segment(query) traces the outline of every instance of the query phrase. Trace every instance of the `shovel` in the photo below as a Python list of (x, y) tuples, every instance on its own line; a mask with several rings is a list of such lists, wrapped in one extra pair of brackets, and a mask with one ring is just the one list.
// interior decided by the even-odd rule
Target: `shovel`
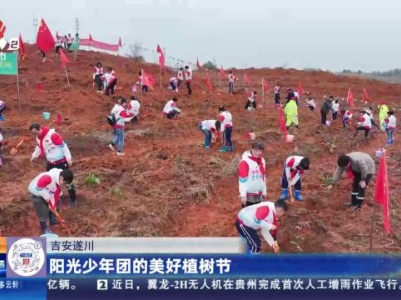
[(27, 138), (25, 136), (17, 145), (17, 146), (12, 148), (10, 152), (11, 155), (16, 156), (14, 155), (18, 154), (18, 148), (25, 142)]

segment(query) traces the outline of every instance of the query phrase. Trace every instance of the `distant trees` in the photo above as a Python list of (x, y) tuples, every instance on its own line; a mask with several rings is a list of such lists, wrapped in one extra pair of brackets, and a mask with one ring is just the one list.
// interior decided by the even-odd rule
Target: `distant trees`
[(136, 43), (129, 45), (129, 50), (128, 57), (138, 61), (143, 62), (145, 61), (143, 54), (143, 50), (142, 43), (138, 42), (134, 42)]
[(214, 62), (208, 61), (202, 65), (202, 67), (207, 69), (210, 70), (214, 70), (218, 69), (216, 63)]

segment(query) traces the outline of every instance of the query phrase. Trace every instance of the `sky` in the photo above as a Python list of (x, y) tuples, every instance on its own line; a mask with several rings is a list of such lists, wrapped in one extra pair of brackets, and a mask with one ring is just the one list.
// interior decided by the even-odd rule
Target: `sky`
[[(367, 71), (382, 71), (399, 68), (398, 62), (401, 43), (399, 34), (401, 27), (401, 0), (338, 0), (334, 1), (318, 0), (137, 0), (34, 0), (14, 0), (2, 5), (0, 18), (7, 26), (6, 38), (17, 37), (20, 32), (24, 40), (32, 42), (36, 37), (37, 28), (32, 20), (44, 18), (52, 33), (75, 33), (75, 19), (79, 18), (79, 33), (82, 39), (91, 34), (95, 40), (116, 44), (120, 36), (123, 43), (123, 52), (128, 53), (132, 44), (139, 43), (145, 48), (155, 50), (158, 43), (166, 50), (167, 64), (173, 64), (170, 56), (190, 62), (196, 62), (197, 56), (201, 64), (209, 60), (226, 69), (233, 67), (240, 68), (284, 67), (301, 69), (312, 68), (334, 71), (341, 71), (345, 69)], [(155, 54), (148, 53), (144, 56), (150, 60), (156, 60)]]

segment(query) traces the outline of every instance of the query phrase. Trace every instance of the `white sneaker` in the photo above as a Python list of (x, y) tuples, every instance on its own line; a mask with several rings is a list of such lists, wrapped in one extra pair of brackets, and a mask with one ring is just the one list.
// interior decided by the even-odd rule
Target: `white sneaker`
[(112, 151), (116, 151), (115, 150), (112, 144), (109, 144), (108, 146)]
[(122, 152), (117, 152), (117, 155), (122, 156), (124, 156), (126, 154)]

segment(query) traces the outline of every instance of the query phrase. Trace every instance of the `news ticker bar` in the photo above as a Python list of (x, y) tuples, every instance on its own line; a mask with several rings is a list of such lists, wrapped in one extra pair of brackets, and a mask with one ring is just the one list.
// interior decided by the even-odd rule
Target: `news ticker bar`
[(349, 278), (327, 279), (296, 278), (292, 279), (258, 279), (242, 277), (244, 278), (220, 279), (216, 278), (190, 279), (117, 279), (94, 278), (90, 279), (44, 279), (33, 281), (28, 279), (20, 280), (16, 289), (9, 287), (4, 288), (0, 280), (0, 298), (9, 300), (32, 299), (38, 300), (43, 299), (55, 300), (86, 299), (106, 300), (113, 299), (175, 299), (189, 299), (193, 300), (202, 299), (228, 299), (232, 300), (253, 298), (251, 300), (266, 299), (272, 300), (281, 299), (317, 299), (379, 299), (383, 300), (390, 299), (401, 299), (401, 280), (391, 279)]

